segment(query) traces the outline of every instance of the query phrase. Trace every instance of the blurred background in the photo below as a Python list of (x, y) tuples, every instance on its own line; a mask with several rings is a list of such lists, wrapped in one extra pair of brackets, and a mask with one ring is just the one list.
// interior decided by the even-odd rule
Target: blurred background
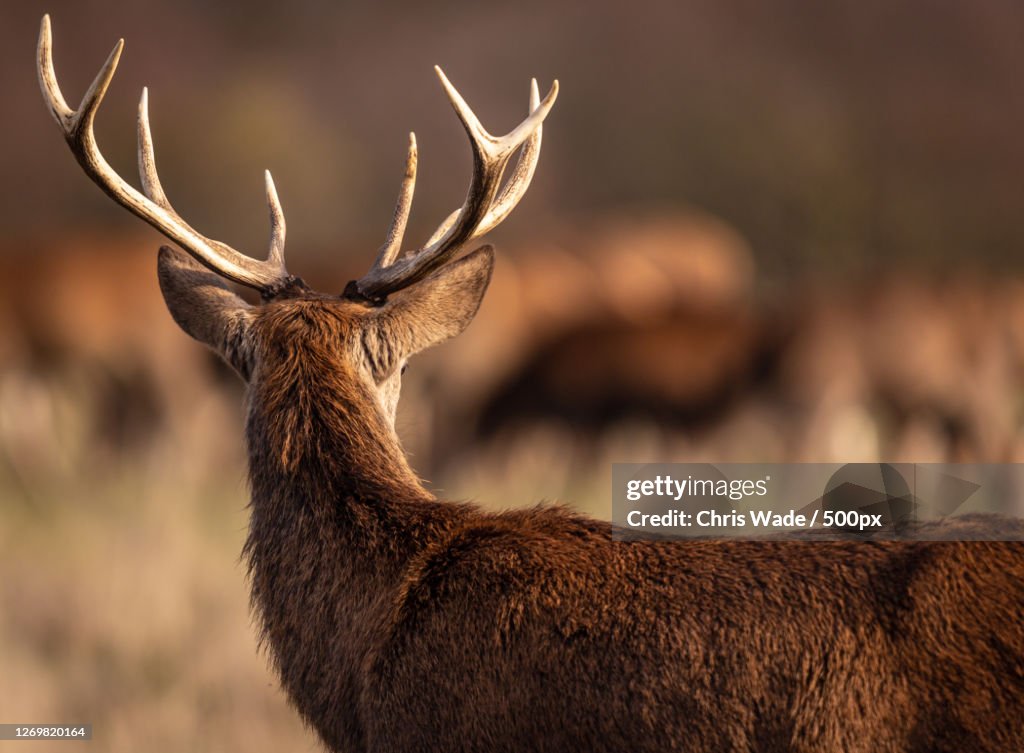
[(0, 216), (0, 722), (92, 722), (95, 741), (51, 746), (112, 751), (317, 750), (318, 744), (294, 717), (254, 644), (239, 553), (247, 522), (240, 383), (169, 320), (153, 274), (159, 237), (104, 196), (80, 172), (43, 105), (33, 67), (40, 15), (52, 13), (57, 73), (68, 102), (77, 102), (118, 36), (128, 44), (98, 121), (99, 142), (114, 167), (134, 181), (134, 106), (147, 84), (160, 174), (176, 209), (202, 232), (260, 257), (267, 234), (261, 170), (272, 168), (289, 221), (289, 268), (319, 290), (338, 291), (370, 265), (392, 213), (409, 129), (419, 135), (420, 177), (408, 242), (421, 243), (465, 195), (470, 150), (430, 68), (439, 62), (492, 132), (507, 131), (526, 114), (529, 78), (560, 79), (563, 91), (546, 127), (539, 169), (527, 198), (492, 238), (500, 253), (494, 281), (477, 320), (462, 337), (413, 361), (405, 380), (398, 427), (414, 466), (440, 494), (503, 509), (556, 498), (601, 517), (609, 514), (612, 461), (1018, 461), (1024, 454), (1021, 425), (1024, 342), (1024, 86), (1024, 6), (1012, 0), (818, 2), (733, 0), (507, 3), (154, 2), (32, 1), (0, 6), (0, 55), (5, 93)]

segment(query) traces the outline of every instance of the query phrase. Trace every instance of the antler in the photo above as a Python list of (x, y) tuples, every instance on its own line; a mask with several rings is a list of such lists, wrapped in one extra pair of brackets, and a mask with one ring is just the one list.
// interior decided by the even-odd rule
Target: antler
[[(417, 153), (415, 136), (411, 133), (405, 173), (394, 216), (385, 241), (371, 270), (362, 278), (349, 284), (345, 293), (376, 301), (423, 278), (455, 256), (465, 244), (491, 230), (504, 220), (525, 194), (539, 158), (543, 121), (554, 104), (558, 91), (557, 79), (544, 99), (540, 102), (536, 79), (531, 82), (530, 115), (506, 136), (495, 137), (486, 131), (470, 108), (438, 66), (434, 68), (469, 137), (473, 151), (474, 168), (467, 196), (463, 206), (448, 216), (422, 248), (398, 258), (412, 202), (416, 175)], [(499, 194), (503, 174), (510, 158), (521, 147), (521, 154), (513, 174)]]
[(52, 59), (52, 39), (49, 15), (43, 15), (37, 53), (38, 74), (44, 97), (72, 152), (89, 177), (114, 200), (179, 244), (199, 261), (217, 273), (238, 283), (260, 290), (267, 299), (299, 280), (286, 272), (283, 256), (286, 226), (283, 213), (270, 172), (265, 173), (267, 199), (271, 222), (270, 254), (266, 262), (253, 259), (218, 241), (207, 238), (188, 225), (172, 207), (162, 188), (157, 174), (148, 114), (148, 92), (143, 89), (138, 111), (138, 164), (144, 195), (129, 184), (112, 169), (99, 150), (93, 129), (95, 116), (114, 74), (124, 43), (119, 40), (85, 95), (77, 111), (68, 107), (58, 85)]

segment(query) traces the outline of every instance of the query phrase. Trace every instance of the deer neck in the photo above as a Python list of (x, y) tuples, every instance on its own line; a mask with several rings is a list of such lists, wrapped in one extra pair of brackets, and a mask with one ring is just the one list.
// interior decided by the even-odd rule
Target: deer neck
[(253, 491), (277, 497), (299, 491), (308, 497), (308, 505), (328, 504), (330, 498), (385, 505), (395, 500), (433, 500), (409, 466), (393, 428), (381, 410), (376, 397), (346, 365), (325, 356), (320, 346), (297, 347), (283, 363), (260, 377), (250, 388), (247, 435)]
[(361, 664), (370, 650), (373, 637), (381, 635), (392, 612), (403, 576), (414, 556), (454, 528), (463, 508), (438, 501), (425, 490), (406, 462), (396, 436), (376, 404), (357, 382), (305, 358), (296, 358), (298, 373), (252, 385), (247, 430), (252, 496), (250, 532), (245, 549), (250, 571), (253, 604), (273, 661), (298, 710), (329, 740), (358, 739), (359, 730), (325, 729), (321, 703), (357, 704)]

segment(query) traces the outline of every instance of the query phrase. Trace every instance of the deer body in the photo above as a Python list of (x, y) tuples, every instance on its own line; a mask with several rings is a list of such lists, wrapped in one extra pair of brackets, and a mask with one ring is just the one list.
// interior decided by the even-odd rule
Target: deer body
[[(1018, 544), (612, 542), (610, 527), (554, 507), (495, 514), (434, 499), (418, 484), (381, 415), (351, 415), (360, 382), (340, 363), (312, 374), (304, 365), (321, 362), (318, 342), (288, 329), (281, 355), (289, 367), (253, 375), (247, 433), (253, 489), (252, 526), (248, 543), (254, 602), (276, 667), (295, 705), (334, 751), (624, 751), (790, 750), (807, 751), (1012, 750), (1024, 734), (1024, 561)], [(319, 324), (331, 316), (267, 313), (269, 317)]]
[[(291, 701), (332, 751), (976, 751), (1012, 751), (1024, 738), (1024, 552), (1018, 544), (613, 542), (610, 526), (551, 506), (498, 514), (433, 498), (408, 466), (393, 426), (402, 373), (409, 356), (461, 332), (474, 316), (490, 279), (495, 256), (487, 246), (463, 255), (465, 245), (503, 220), (527, 190), (539, 152), (542, 122), (555, 99), (557, 84), (542, 102), (534, 84), (527, 120), (503, 138), (488, 134), (442, 73), (440, 78), (474, 148), (474, 171), (464, 205), (445, 220), (423, 248), (403, 254), (401, 245), (415, 182), (416, 144), (412, 137), (395, 217), (370, 272), (337, 296), (315, 293), (284, 269), (284, 215), (269, 173), (266, 187), (272, 227), (269, 257), (259, 262), (197, 232), (174, 211), (158, 180), (144, 93), (139, 110), (140, 193), (116, 174), (100, 154), (91, 126), (120, 54), (120, 42), (76, 111), (63, 100), (53, 68), (49, 19), (44, 17), (39, 44), (39, 74), (46, 102), (83, 168), (110, 196), (186, 249), (161, 248), (157, 272), (166, 304), (181, 329), (217, 351), (247, 382), (247, 437), (252, 504), (246, 552), (262, 637)], [(229, 290), (224, 278), (259, 290), (264, 303), (253, 307)], [(506, 184), (501, 178), (515, 152), (521, 154)]]

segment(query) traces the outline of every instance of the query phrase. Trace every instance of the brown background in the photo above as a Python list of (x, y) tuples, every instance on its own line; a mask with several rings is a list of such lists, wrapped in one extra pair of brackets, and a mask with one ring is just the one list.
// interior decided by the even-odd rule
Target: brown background
[(493, 235), (499, 266), (480, 318), (462, 338), (412, 362), (398, 425), (415, 467), (443, 494), (505, 508), (554, 497), (607, 517), (611, 461), (1011, 461), (1021, 457), (1021, 261), (1024, 257), (1024, 86), (1024, 8), (1013, 2), (687, 2), (583, 3), (71, 2), (57, 0), (0, 7), (0, 57), (4, 91), (0, 199), (0, 722), (93, 722), (95, 741), (60, 746), (111, 751), (316, 749), (283, 700), (252, 643), (239, 550), (246, 523), (239, 384), (173, 326), (159, 298), (154, 272), (157, 236), (104, 197), (79, 171), (42, 104), (33, 66), (41, 13), (52, 13), (57, 71), (68, 101), (76, 103), (118, 36), (128, 43), (96, 130), (114, 167), (134, 179), (134, 113), (140, 88), (148, 84), (160, 175), (178, 210), (201, 231), (260, 256), (267, 232), (260, 171), (272, 168), (289, 220), (289, 268), (322, 290), (339, 290), (370, 263), (391, 214), (409, 129), (420, 137), (420, 182), (409, 238), (420, 243), (463, 196), (471, 165), (465, 139), (430, 69), (439, 62), (491, 130), (503, 133), (525, 114), (529, 77), (562, 82), (533, 189), (511, 219)]

